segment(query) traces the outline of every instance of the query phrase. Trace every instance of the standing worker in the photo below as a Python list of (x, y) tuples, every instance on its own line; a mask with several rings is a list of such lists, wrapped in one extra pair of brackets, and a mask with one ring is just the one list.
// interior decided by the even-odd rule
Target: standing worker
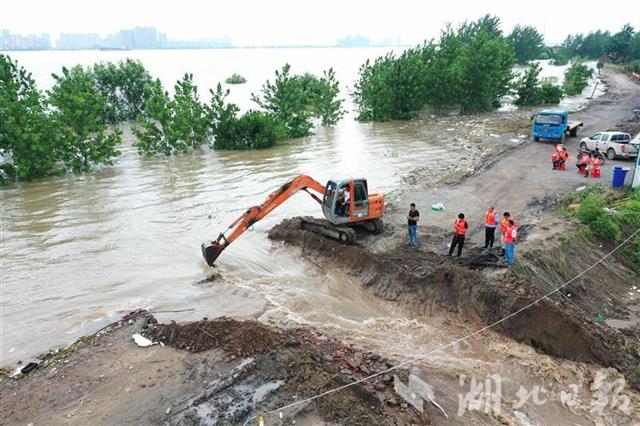
[(416, 207), (415, 203), (410, 203), (410, 210), (407, 217), (408, 221), (409, 245), (414, 247), (418, 247), (417, 226), (417, 222), (418, 224), (420, 214)]
[(500, 223), (501, 231), (501, 237), (502, 249), (501, 256), (505, 256), (505, 236), (509, 224), (509, 220), (513, 219), (508, 211), (503, 213), (503, 218)]
[(495, 230), (499, 219), (498, 215), (493, 206), (490, 206), (485, 216), (485, 240), (484, 249), (492, 248), (495, 240)]
[(460, 213), (457, 219), (454, 224), (454, 235), (449, 251), (449, 256), (451, 256), (456, 246), (458, 247), (457, 257), (460, 258), (465, 239), (465, 235), (468, 228), (468, 224), (463, 213)]
[(515, 241), (517, 237), (517, 230), (514, 221), (510, 219), (508, 222), (507, 230), (505, 236), (505, 260), (509, 265), (513, 265), (515, 258)]

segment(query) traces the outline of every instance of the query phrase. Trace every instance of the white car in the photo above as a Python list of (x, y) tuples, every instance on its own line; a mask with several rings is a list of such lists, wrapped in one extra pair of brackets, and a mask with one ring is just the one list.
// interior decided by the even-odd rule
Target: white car
[(631, 137), (629, 133), (619, 132), (602, 132), (594, 134), (590, 137), (581, 139), (580, 149), (585, 150), (593, 150), (597, 148), (610, 160), (614, 160), (616, 157), (633, 158), (638, 155), (638, 150), (630, 144), (631, 140)]

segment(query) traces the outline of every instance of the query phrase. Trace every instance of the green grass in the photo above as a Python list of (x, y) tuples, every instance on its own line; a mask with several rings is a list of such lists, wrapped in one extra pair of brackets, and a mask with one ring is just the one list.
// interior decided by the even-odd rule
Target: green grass
[[(609, 188), (596, 184), (589, 186), (582, 191), (569, 194), (561, 200), (562, 210), (563, 215), (576, 218), (581, 224), (581, 232), (588, 238), (598, 238), (612, 244), (618, 243), (625, 235), (629, 235), (640, 227), (640, 190), (615, 191)], [(635, 263), (640, 265), (640, 234), (635, 237), (623, 248), (622, 253)]]

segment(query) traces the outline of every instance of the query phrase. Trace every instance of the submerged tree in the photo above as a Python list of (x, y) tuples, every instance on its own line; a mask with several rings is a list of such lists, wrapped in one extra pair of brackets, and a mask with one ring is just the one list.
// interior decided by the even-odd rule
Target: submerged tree
[(252, 100), (266, 112), (272, 115), (286, 126), (288, 136), (293, 138), (309, 135), (312, 125), (311, 118), (320, 118), (324, 126), (336, 124), (344, 113), (342, 106), (342, 101), (338, 98), (339, 92), (339, 86), (332, 69), (325, 72), (324, 76), (320, 79), (310, 74), (296, 75), (290, 73), (290, 65), (286, 63), (283, 68), (275, 72), (276, 78), (272, 84), (269, 80), (263, 85), (260, 95), (252, 94)]
[(579, 60), (575, 59), (571, 65), (565, 72), (563, 87), (564, 91), (567, 95), (577, 95), (581, 93), (584, 88), (588, 86), (588, 81), (593, 75), (593, 70)]
[(98, 91), (106, 98), (105, 113), (105, 118), (108, 123), (116, 123), (127, 120), (135, 120), (143, 111), (146, 102), (150, 95), (153, 79), (141, 62), (130, 59), (127, 59), (116, 64), (110, 62), (94, 64), (92, 71)]
[(563, 96), (563, 91), (561, 87), (547, 82), (542, 82), (539, 77), (541, 70), (540, 64), (534, 63), (527, 69), (522, 77), (515, 82), (516, 96), (515, 104), (520, 106), (531, 105), (559, 104)]
[(224, 91), (219, 83), (216, 90), (211, 92), (212, 97), (210, 105), (210, 113), (213, 139), (212, 146), (216, 149), (260, 149), (274, 146), (277, 141), (287, 138), (287, 128), (271, 114), (258, 111), (249, 111), (238, 118), (239, 109), (236, 104), (226, 102), (229, 91)]
[(62, 141), (62, 132), (58, 122), (47, 114), (48, 105), (45, 98), (38, 89), (30, 73), (20, 66), (8, 56), (0, 54), (0, 155), (7, 156), (9, 160), (0, 166), (0, 183), (5, 183), (11, 180), (29, 180), (63, 172), (58, 163), (60, 156), (60, 145)]
[(49, 93), (50, 104), (55, 107), (52, 116), (61, 126), (64, 136), (61, 147), (61, 158), (65, 165), (75, 173), (89, 172), (94, 164), (111, 165), (114, 157), (119, 156), (120, 152), (115, 148), (121, 141), (121, 130), (108, 128), (104, 120), (104, 113), (106, 106), (106, 100), (96, 89), (91, 73), (80, 66), (69, 69), (63, 67), (61, 75), (52, 74), (55, 82)]
[(539, 33), (535, 27), (531, 26), (525, 26), (517, 25), (512, 31), (508, 37), (508, 39), (513, 46), (517, 62), (523, 65), (534, 59), (538, 59), (543, 52), (544, 44), (544, 37)]
[(184, 153), (208, 143), (211, 134), (208, 109), (199, 99), (196, 87), (193, 83), (193, 75), (186, 74), (174, 86), (175, 94), (172, 100), (157, 79), (151, 87), (149, 98), (146, 103), (144, 113), (137, 121), (138, 127), (133, 128), (134, 134), (138, 140), (136, 146), (140, 153), (172, 155), (179, 153)]
[(462, 112), (486, 111), (498, 107), (501, 98), (509, 93), (514, 57), (512, 46), (502, 34), (497, 17), (485, 16), (477, 21), (463, 24), (456, 29), (449, 26), (441, 33), (439, 41), (427, 43), (405, 51), (397, 57), (391, 53), (377, 59), (372, 63), (368, 61), (360, 68), (359, 77), (352, 94), (358, 113), (357, 119), (363, 121), (383, 121), (393, 119), (408, 119), (414, 117), (426, 106), (437, 108), (459, 106)]

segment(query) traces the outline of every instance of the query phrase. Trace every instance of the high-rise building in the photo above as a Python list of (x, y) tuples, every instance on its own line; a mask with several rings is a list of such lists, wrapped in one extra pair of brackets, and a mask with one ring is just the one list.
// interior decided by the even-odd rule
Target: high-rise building
[(140, 49), (147, 49), (154, 48), (158, 47), (158, 41), (157, 32), (154, 27), (135, 27), (133, 30), (133, 47)]
[(0, 50), (46, 50), (51, 48), (51, 46), (49, 34), (44, 34), (38, 35), (32, 34), (24, 36), (17, 34), (13, 34), (3, 28), (0, 32)]
[(59, 49), (69, 50), (90, 49), (96, 49), (102, 46), (102, 41), (99, 35), (95, 33), (61, 33), (56, 46)]

